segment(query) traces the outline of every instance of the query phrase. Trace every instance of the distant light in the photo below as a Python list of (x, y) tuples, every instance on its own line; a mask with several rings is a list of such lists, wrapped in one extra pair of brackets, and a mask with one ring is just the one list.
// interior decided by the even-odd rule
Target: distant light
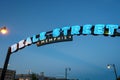
[(112, 67), (109, 65), (107, 65), (107, 68), (110, 69)]
[(7, 28), (5, 27), (1, 28), (0, 27), (0, 32), (3, 34), (7, 34), (8, 32)]

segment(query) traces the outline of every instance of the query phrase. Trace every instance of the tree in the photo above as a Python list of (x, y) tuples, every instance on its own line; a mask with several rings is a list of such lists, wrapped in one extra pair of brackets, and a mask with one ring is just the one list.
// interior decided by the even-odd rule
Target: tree
[(32, 80), (38, 80), (37, 75), (38, 74), (32, 73)]

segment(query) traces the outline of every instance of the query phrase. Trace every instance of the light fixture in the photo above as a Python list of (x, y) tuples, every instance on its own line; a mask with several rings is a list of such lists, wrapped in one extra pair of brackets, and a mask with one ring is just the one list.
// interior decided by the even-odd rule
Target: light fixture
[(8, 32), (7, 28), (6, 27), (2, 27), (1, 29), (0, 27), (0, 33), (5, 34), (9, 33)]

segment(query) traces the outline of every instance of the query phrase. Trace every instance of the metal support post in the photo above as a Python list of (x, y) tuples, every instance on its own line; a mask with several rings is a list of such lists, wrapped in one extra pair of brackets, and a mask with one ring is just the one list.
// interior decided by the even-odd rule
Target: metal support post
[(9, 46), (7, 54), (4, 65), (3, 70), (2, 68), (1, 80), (4, 80), (5, 78), (5, 76), (8, 65), (11, 53), (11, 48)]

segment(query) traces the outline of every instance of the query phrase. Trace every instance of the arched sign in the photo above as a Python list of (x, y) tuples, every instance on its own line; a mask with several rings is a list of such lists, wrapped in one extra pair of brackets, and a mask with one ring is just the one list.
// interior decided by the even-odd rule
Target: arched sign
[(36, 44), (37, 46), (41, 46), (47, 44), (66, 41), (71, 41), (73, 40), (73, 36), (76, 35), (95, 35), (93, 36), (97, 35), (112, 36), (110, 37), (120, 36), (120, 31), (119, 33), (120, 26), (112, 24), (108, 24), (108, 25), (101, 24), (93, 25), (88, 24), (86, 25), (80, 26), (78, 25), (69, 27), (69, 26), (64, 27), (62, 28), (58, 28), (54, 29), (51, 31), (46, 32), (42, 32), (37, 35), (32, 36), (18, 42), (19, 43), (14, 44), (8, 48), (8, 51), (4, 65), (1, 76), (1, 80), (5, 80), (4, 79), (7, 68), (9, 60), (11, 53), (13, 53), (32, 44)]
[(87, 24), (89, 25), (80, 26), (78, 25), (69, 27), (69, 26), (66, 27), (53, 29), (52, 31), (46, 32), (41, 32), (40, 34), (32, 36), (33, 37), (29, 37), (24, 40), (19, 41), (18, 43), (14, 44), (10, 47), (11, 49), (11, 53), (18, 51), (18, 50), (23, 48), (29, 45), (36, 43), (37, 45), (38, 46), (39, 46), (52, 43), (66, 41), (72, 41), (72, 36), (75, 35), (82, 35), (80, 34), (87, 35), (91, 34), (94, 35), (99, 35), (110, 36), (114, 37), (116, 36), (120, 36), (120, 33), (116, 31), (119, 29), (120, 29), (120, 26), (116, 25), (109, 25), (111, 24), (107, 25), (101, 24), (93, 25)]

